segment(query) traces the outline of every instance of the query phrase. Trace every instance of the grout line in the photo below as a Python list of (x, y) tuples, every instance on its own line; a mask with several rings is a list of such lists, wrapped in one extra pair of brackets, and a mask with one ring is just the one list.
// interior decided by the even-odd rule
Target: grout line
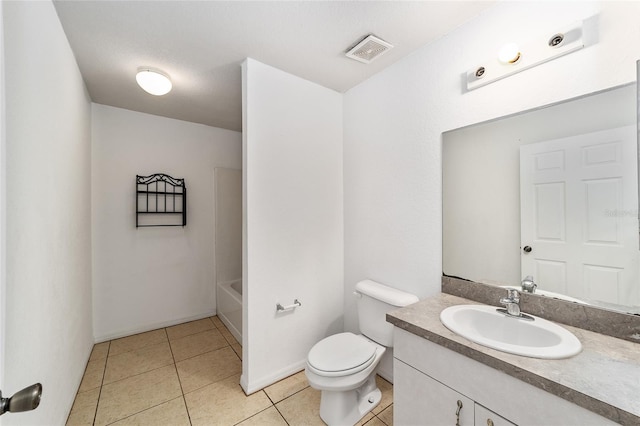
[[(199, 354), (191, 356), (187, 358), (182, 359), (174, 363), (181, 362), (195, 358), (199, 356), (227, 348), (231, 348), (233, 352), (233, 350), (230, 345), (227, 345), (216, 349), (210, 350), (208, 350)], [(175, 362), (175, 357), (174, 360)]]
[(274, 405), (282, 402), (305, 390), (311, 386), (309, 385), (308, 385), (303, 388), (297, 391), (274, 403)]
[[(278, 413), (288, 426), (290, 425), (288, 421), (283, 414), (279, 409), (275, 403), (274, 406), (274, 407)], [(280, 402), (282, 402), (281, 400)]]
[(106, 426), (108, 426), (121, 421), (145, 412), (164, 404), (168, 403), (172, 401), (180, 398), (180, 396), (176, 397), (168, 400), (152, 406), (128, 415), (124, 417), (118, 419), (105, 425)]
[[(182, 399), (185, 406), (185, 410), (186, 410), (190, 425), (192, 425), (192, 423), (187, 403), (186, 402), (185, 394), (179, 372), (178, 373), (177, 367), (177, 363), (171, 346), (171, 342), (169, 340), (169, 347), (171, 352), (172, 358), (174, 362), (173, 363), (177, 378), (180, 386)], [(165, 332), (166, 333), (168, 338), (168, 335), (165, 327)]]
[(103, 372), (101, 383), (99, 387), (98, 396), (94, 413), (94, 417), (93, 420), (92, 425), (95, 424), (97, 416), (98, 407), (99, 407), (102, 390), (104, 379), (106, 372), (107, 363), (109, 358), (108, 355), (110, 350), (111, 342), (112, 341), (109, 341), (107, 353), (107, 358), (106, 356)]

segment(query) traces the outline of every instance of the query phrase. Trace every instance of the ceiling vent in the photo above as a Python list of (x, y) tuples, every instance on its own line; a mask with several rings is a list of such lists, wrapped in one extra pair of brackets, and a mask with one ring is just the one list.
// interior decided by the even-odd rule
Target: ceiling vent
[(346, 51), (346, 56), (353, 59), (366, 64), (370, 63), (375, 59), (391, 49), (393, 45), (373, 35), (368, 35), (347, 52)]

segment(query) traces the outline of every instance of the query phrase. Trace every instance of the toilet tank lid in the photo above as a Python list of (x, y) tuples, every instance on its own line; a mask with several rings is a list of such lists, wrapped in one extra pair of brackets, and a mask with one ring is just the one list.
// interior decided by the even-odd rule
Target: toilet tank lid
[(397, 307), (403, 307), (419, 301), (418, 296), (387, 286), (371, 280), (364, 280), (356, 283), (356, 291), (360, 293)]

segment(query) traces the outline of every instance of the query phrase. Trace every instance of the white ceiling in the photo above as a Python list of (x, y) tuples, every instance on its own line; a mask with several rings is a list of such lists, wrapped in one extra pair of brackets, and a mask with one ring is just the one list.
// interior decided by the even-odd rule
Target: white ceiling
[[(344, 92), (424, 45), (453, 30), (494, 4), (490, 1), (278, 1), (82, 1), (54, 0), (56, 9), (75, 55), (93, 102), (234, 130), (241, 130), (241, 62), (249, 57), (340, 92)], [(369, 65), (346, 58), (343, 53), (353, 44), (371, 32), (396, 46)], [(161, 69), (171, 76), (175, 87), (169, 94), (161, 97), (149, 95), (135, 84), (135, 72), (139, 66), (149, 66)]]

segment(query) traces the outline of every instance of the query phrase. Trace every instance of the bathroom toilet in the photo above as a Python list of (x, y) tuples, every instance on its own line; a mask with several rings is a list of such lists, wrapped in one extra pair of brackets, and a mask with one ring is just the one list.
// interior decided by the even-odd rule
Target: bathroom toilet
[(381, 393), (376, 384), (376, 373), (378, 364), (387, 347), (393, 347), (393, 326), (386, 322), (386, 312), (418, 302), (417, 296), (398, 290), (370, 280), (364, 280), (356, 284), (357, 308), (361, 335), (345, 332), (330, 336), (315, 344), (308, 354), (305, 372), (310, 386), (321, 391), (320, 416), (329, 426), (340, 425), (353, 425), (379, 404), (381, 398)]

